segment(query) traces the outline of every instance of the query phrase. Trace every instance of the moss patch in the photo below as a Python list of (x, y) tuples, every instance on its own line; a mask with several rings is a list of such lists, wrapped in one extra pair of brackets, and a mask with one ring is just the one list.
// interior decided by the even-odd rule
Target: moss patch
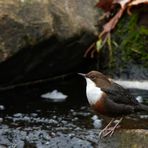
[(117, 64), (119, 63), (119, 59), (121, 64), (122, 61), (122, 65), (123, 67), (130, 62), (137, 64), (141, 64), (145, 67), (148, 67), (148, 35), (148, 28), (141, 26), (138, 25), (139, 13), (133, 13), (132, 16), (127, 16), (129, 15), (124, 16), (120, 21), (113, 34), (112, 41), (113, 55), (112, 64), (112, 68)]

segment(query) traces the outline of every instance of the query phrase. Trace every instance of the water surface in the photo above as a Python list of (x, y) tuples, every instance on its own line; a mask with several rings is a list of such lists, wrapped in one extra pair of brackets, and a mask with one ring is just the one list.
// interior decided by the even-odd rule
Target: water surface
[[(34, 95), (27, 95), (30, 93), (22, 91), (24, 92), (15, 96), (15, 92), (10, 92), (9, 95), (7, 93), (7, 100), (1, 102), (1, 107), (0, 130), (0, 146), (9, 147), (16, 147), (20, 148), (27, 147), (35, 147), (42, 148), (40, 147), (54, 148), (61, 147), (59, 148), (67, 147), (65, 148), (76, 147), (86, 147), (90, 148), (99, 146), (99, 142), (98, 135), (100, 130), (109, 122), (110, 118), (103, 117), (94, 113), (89, 106), (86, 99), (85, 92), (81, 89), (85, 85), (78, 86), (76, 80), (74, 84), (64, 83), (56, 85), (53, 87), (47, 87), (42, 90), (38, 88), (34, 88), (29, 91), (35, 93)], [(122, 123), (119, 130), (124, 129), (141, 129), (148, 130), (148, 115), (146, 112), (142, 112), (126, 117)], [(60, 102), (56, 102), (51, 100), (40, 98), (41, 94), (54, 90), (55, 88), (62, 92), (68, 96), (67, 100)], [(148, 104), (148, 91), (144, 90), (130, 89), (131, 93), (135, 96), (141, 96), (143, 99), (143, 103)], [(116, 137), (114, 141), (116, 144)]]

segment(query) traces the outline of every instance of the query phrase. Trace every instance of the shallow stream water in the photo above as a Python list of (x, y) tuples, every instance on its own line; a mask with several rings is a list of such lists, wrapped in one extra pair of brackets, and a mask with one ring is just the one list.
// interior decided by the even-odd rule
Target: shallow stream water
[[(52, 101), (54, 100), (44, 99), (40, 97), (43, 93), (47, 92), (47, 89), (39, 94), (39, 89), (29, 90), (37, 94), (33, 96), (25, 95), (29, 93), (23, 93), (25, 96), (19, 96), (23, 98), (21, 101), (18, 101), (18, 97), (16, 97), (14, 92), (9, 94), (7, 97), (8, 101), (2, 101), (0, 108), (0, 148), (35, 148), (73, 148), (89, 148), (98, 147), (105, 148), (106, 146), (111, 147), (118, 147), (116, 144), (117, 139), (115, 138), (112, 142), (108, 143), (99, 143), (99, 137), (98, 139), (99, 131), (109, 122), (110, 118), (105, 118), (99, 115), (95, 115), (95, 114), (91, 109), (88, 104), (85, 96), (79, 87), (75, 81), (75, 85), (67, 84), (63, 83), (50, 89), (50, 92), (59, 86), (64, 89), (58, 89), (68, 96), (67, 100), (58, 102)], [(147, 112), (137, 113), (137, 114), (126, 117), (122, 122), (119, 130), (124, 129), (143, 129), (148, 130), (148, 116)], [(131, 93), (135, 96), (141, 96), (143, 99), (143, 103), (148, 104), (148, 91), (145, 90), (131, 89)], [(34, 97), (26, 100), (24, 99), (25, 97)], [(12, 98), (12, 93), (14, 95)], [(148, 136), (147, 139), (148, 142)]]

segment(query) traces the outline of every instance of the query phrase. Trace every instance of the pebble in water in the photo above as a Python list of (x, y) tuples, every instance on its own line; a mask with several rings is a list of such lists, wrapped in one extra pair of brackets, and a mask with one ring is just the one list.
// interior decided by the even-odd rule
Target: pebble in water
[(101, 128), (102, 126), (102, 121), (103, 120), (99, 119), (97, 115), (94, 115), (91, 119), (93, 120), (93, 124), (94, 128)]
[(93, 115), (91, 119), (93, 120), (93, 121), (99, 118), (97, 117), (99, 116), (95, 115), (94, 116)]
[(142, 96), (137, 96), (136, 99), (140, 104), (141, 102), (142, 104), (143, 100)]
[(94, 120), (93, 124), (94, 128), (97, 128), (98, 129), (102, 127), (102, 120), (98, 119), (97, 119), (95, 120)]

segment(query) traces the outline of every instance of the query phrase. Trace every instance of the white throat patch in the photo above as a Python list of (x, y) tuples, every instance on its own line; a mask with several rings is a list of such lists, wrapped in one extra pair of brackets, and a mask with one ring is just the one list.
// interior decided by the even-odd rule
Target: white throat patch
[(95, 84), (91, 79), (87, 78), (84, 78), (86, 79), (86, 84), (87, 82), (86, 87), (86, 93), (88, 101), (90, 105), (94, 105), (96, 102), (100, 100), (103, 94), (103, 90), (102, 92), (101, 90), (98, 86), (97, 88)]

